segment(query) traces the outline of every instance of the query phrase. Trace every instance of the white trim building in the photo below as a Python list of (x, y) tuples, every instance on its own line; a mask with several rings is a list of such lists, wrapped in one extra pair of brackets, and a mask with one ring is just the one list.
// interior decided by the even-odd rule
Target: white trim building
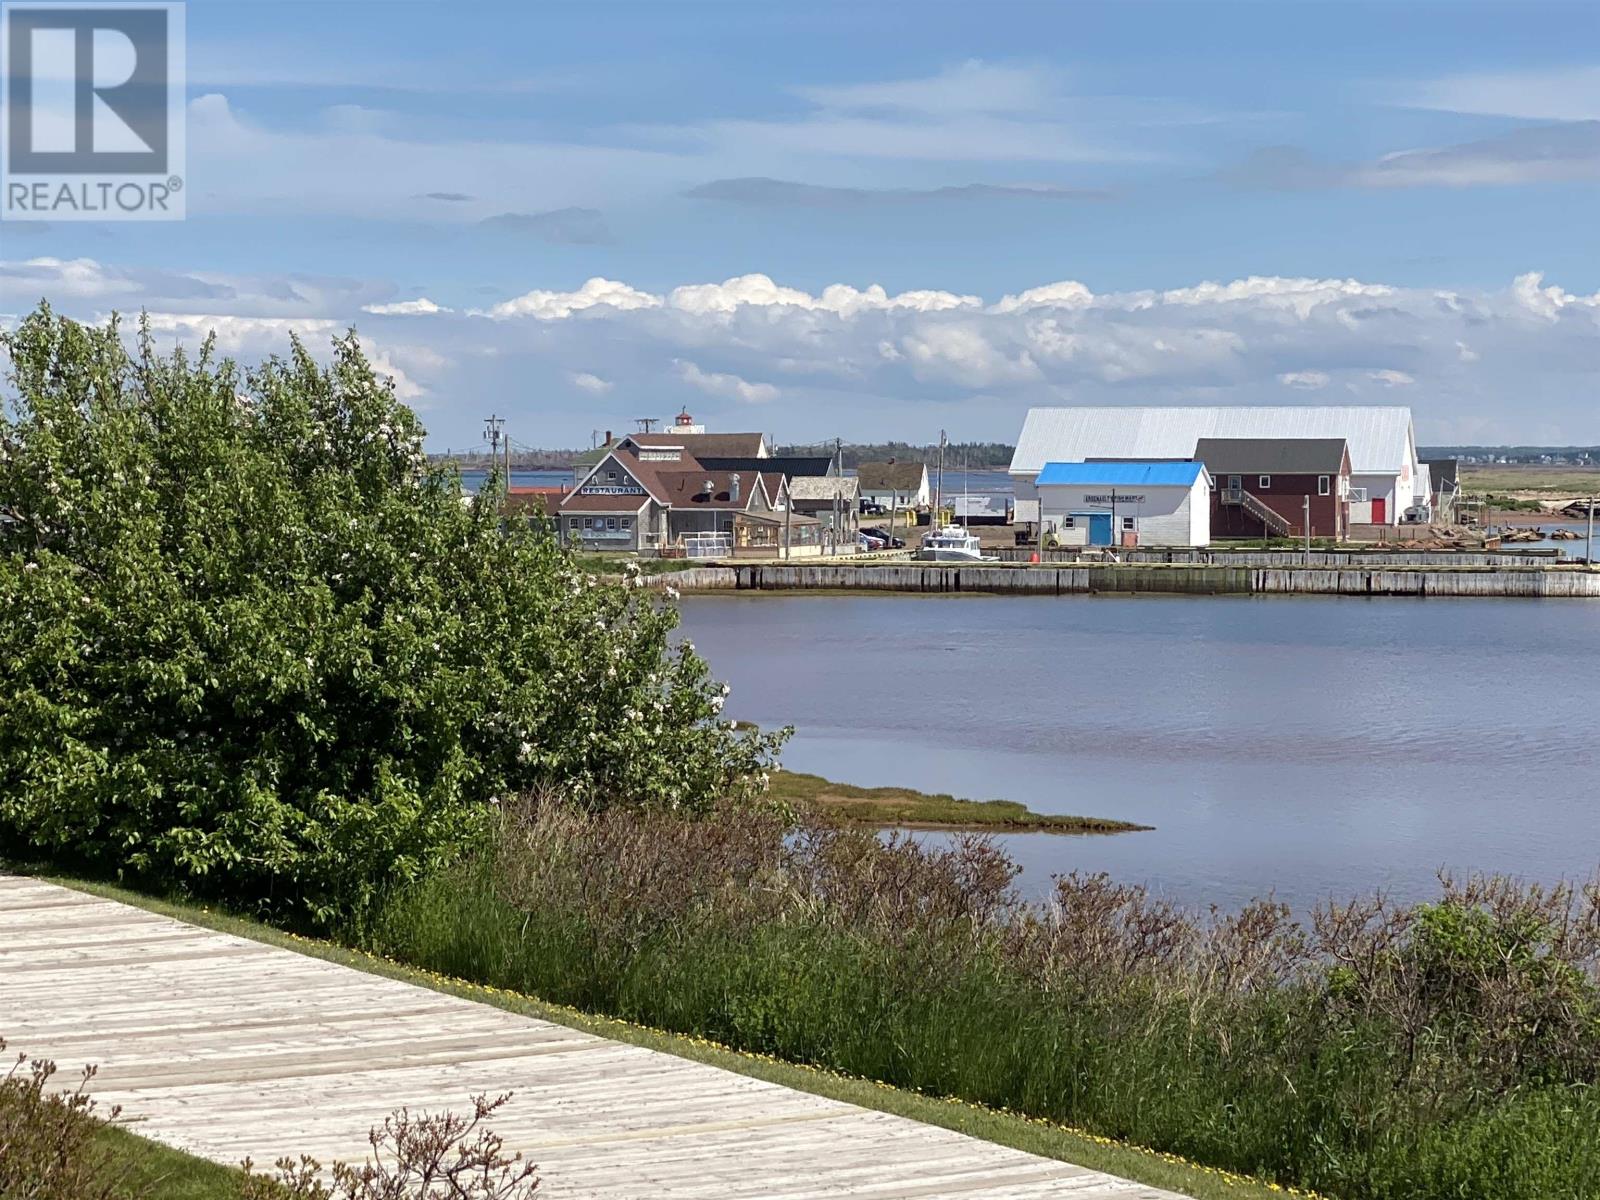
[(1017, 521), (1037, 521), (1035, 479), (1047, 463), (1103, 459), (1147, 461), (1191, 459), (1200, 438), (1344, 438), (1348, 443), (1352, 462), (1350, 524), (1396, 526), (1407, 508), (1416, 503), (1421, 475), (1410, 408), (1381, 406), (1224, 406), (1202, 407), (1146, 406), (1138, 407), (1059, 407), (1030, 409), (1025, 420), (1010, 469), (1017, 496)]
[(1123, 545), (1201, 547), (1210, 543), (1211, 477), (1201, 462), (1118, 462), (1053, 462), (1045, 464), (1035, 479), (1044, 537), (1064, 546), (1100, 546)]
[(861, 463), (857, 469), (860, 502), (865, 505), (877, 505), (891, 510), (927, 508), (931, 503), (930, 481), (926, 465), (919, 462), (891, 462)]

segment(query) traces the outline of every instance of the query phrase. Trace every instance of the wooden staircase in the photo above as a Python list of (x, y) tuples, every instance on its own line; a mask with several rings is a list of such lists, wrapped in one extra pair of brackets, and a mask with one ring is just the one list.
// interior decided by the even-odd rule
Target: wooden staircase
[(1248, 513), (1263, 524), (1264, 528), (1271, 534), (1281, 537), (1295, 536), (1295, 526), (1288, 520), (1246, 489), (1229, 487), (1224, 490), (1223, 497), (1225, 503), (1238, 504)]

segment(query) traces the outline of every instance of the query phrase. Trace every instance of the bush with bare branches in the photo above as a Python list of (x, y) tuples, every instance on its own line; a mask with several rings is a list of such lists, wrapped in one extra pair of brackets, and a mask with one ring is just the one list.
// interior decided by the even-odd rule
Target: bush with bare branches
[[(100, 1122), (87, 1089), (95, 1074), (94, 1067), (86, 1067), (75, 1089), (63, 1092), (49, 1085), (57, 1069), (53, 1062), (18, 1055), (0, 1081), (0, 1196), (12, 1200), (128, 1200), (130, 1194), (117, 1167), (105, 1150), (94, 1142)], [(0, 1054), (5, 1053), (6, 1041), (0, 1037)]]
[(528, 1200), (539, 1186), (535, 1166), (517, 1154), (506, 1154), (503, 1141), (487, 1127), (486, 1121), (511, 1098), (508, 1093), (492, 1099), (484, 1095), (474, 1096), (472, 1115), (412, 1113), (402, 1108), (369, 1132), (370, 1156), (359, 1167), (337, 1161), (326, 1173), (313, 1158), (279, 1159), (275, 1175), (257, 1174), (250, 1160), (242, 1164), (247, 1177), (240, 1200)]

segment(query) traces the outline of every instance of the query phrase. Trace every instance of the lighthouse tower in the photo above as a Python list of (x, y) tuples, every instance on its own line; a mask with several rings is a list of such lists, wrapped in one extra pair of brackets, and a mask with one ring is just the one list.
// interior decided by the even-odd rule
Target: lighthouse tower
[(704, 426), (696, 423), (685, 407), (676, 417), (673, 428), (673, 432), (682, 435), (690, 435), (703, 434), (707, 431)]

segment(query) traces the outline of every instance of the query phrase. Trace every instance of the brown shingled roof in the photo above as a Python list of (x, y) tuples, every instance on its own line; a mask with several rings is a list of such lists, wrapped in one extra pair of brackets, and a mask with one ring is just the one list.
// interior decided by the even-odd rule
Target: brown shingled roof
[[(750, 472), (710, 471), (698, 466), (684, 470), (681, 464), (673, 462), (671, 471), (659, 471), (656, 477), (665, 493), (665, 502), (676, 508), (705, 508), (742, 511), (748, 507), (755, 489), (761, 488), (770, 505), (781, 481), (781, 476)], [(731, 495), (732, 477), (736, 473), (740, 478), (740, 495), (736, 502)], [(713, 485), (709, 493), (704, 486), (708, 481)]]
[(857, 476), (862, 491), (914, 491), (921, 487), (926, 467), (922, 462), (883, 462), (861, 463), (857, 468)]

